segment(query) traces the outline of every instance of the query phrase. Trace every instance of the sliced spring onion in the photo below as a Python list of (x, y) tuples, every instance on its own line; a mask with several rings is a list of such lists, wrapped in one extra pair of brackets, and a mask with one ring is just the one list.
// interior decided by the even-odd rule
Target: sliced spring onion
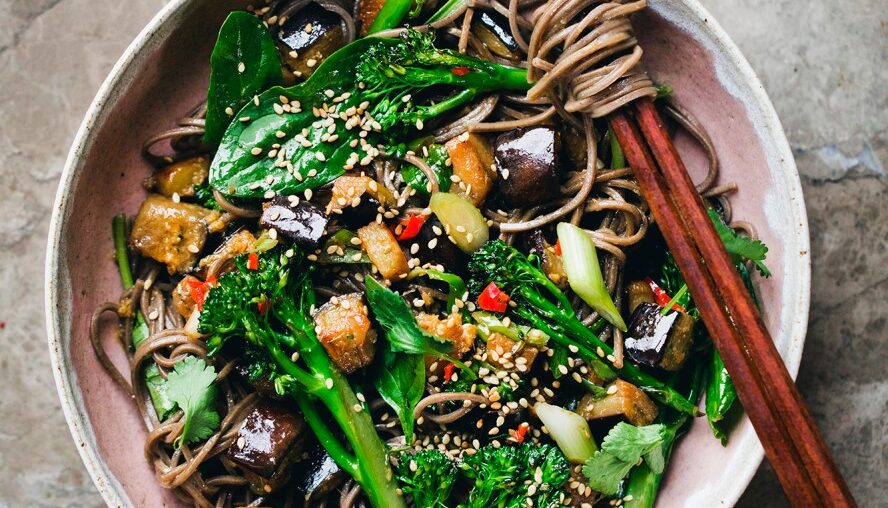
[(564, 269), (566, 273), (570, 287), (580, 298), (596, 311), (607, 321), (623, 331), (627, 330), (626, 325), (607, 290), (601, 272), (594, 242), (584, 230), (569, 223), (558, 223), (557, 228), (557, 236), (561, 246)]
[[(429, 207), (445, 227), (447, 233), (461, 250), (469, 255), (488, 241), (489, 235), (489, 229), (486, 221), (480, 211), (471, 203), (459, 195), (443, 192), (438, 192), (433, 194), (430, 200)], [(447, 238), (442, 238), (438, 241), (448, 241)]]
[(594, 455), (598, 448), (592, 436), (591, 431), (586, 420), (578, 414), (558, 406), (545, 403), (537, 403), (534, 407), (535, 413), (546, 427), (550, 435), (571, 464), (583, 464)]

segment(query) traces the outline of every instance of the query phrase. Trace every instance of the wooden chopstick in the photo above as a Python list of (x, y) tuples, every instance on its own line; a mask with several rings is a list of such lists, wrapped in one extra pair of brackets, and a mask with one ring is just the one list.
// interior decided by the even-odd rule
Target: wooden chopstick
[(756, 430), (779, 479), (794, 506), (854, 506), (854, 501), (801, 399), (754, 305), (728, 256), (690, 179), (651, 101), (647, 100), (636, 101), (635, 112), (650, 151), (626, 112), (616, 112), (609, 117), (610, 125), (622, 147), (654, 216), (682, 272), (709, 331), (736, 386), (738, 394)]

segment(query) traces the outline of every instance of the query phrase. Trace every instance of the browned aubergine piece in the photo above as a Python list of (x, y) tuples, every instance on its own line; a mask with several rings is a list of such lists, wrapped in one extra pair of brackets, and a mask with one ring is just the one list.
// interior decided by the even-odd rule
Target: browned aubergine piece
[(200, 156), (173, 163), (149, 178), (148, 185), (164, 196), (171, 198), (175, 194), (181, 197), (189, 197), (194, 195), (196, 186), (205, 182), (209, 173), (210, 161), (207, 157)]
[(521, 59), (519, 46), (512, 34), (507, 18), (496, 12), (486, 10), (476, 11), (472, 21), (473, 28), (477, 37), (496, 55), (511, 60), (516, 61)]
[(301, 457), (305, 447), (306, 426), (302, 417), (284, 403), (262, 399), (248, 415), (244, 421), (227, 453), (228, 458), (242, 467), (246, 478), (250, 481), (254, 490), (261, 493), (269, 493), (274, 491), (290, 479), (290, 466)]
[(157, 194), (151, 194), (144, 201), (134, 221), (130, 237), (130, 246), (142, 255), (165, 264), (170, 274), (187, 272), (194, 266), (199, 252), (203, 249), (207, 234), (207, 224), (220, 214), (196, 205), (177, 202)]
[(629, 284), (627, 291), (630, 312), (632, 312), (624, 341), (625, 353), (636, 363), (672, 371), (679, 370), (688, 358), (693, 341), (694, 318), (681, 311), (672, 311), (663, 316), (661, 307), (654, 302), (654, 296), (648, 284), (642, 281), (636, 281)]
[(559, 186), (561, 141), (560, 134), (551, 127), (539, 126), (510, 131), (502, 134), (496, 139), (494, 152), (496, 166), (500, 176), (498, 183), (500, 194), (508, 205), (516, 207), (525, 207), (538, 205), (546, 202), (558, 194)]
[[(461, 275), (465, 275), (467, 271), (468, 256), (453, 243), (449, 240), (444, 232), (444, 226), (436, 216), (429, 215), (416, 237), (404, 242), (405, 249), (412, 249), (413, 243), (417, 244), (418, 250), (412, 257), (420, 259), (420, 266), (425, 266), (426, 264), (439, 265), (446, 271)], [(430, 241), (433, 247), (429, 249)]]
[(286, 69), (293, 74), (288, 78), (306, 78), (311, 75), (324, 59), (345, 44), (340, 17), (317, 4), (312, 2), (289, 16), (277, 30), (277, 37), (282, 61)]
[(291, 484), (298, 495), (305, 500), (305, 506), (313, 506), (341, 485), (347, 477), (346, 473), (340, 468), (322, 446), (314, 442), (307, 448), (306, 459), (299, 466), (295, 472), (293, 481)]
[(324, 347), (331, 359), (342, 372), (350, 373), (369, 364), (372, 360), (375, 352), (376, 332), (371, 327), (367, 308), (360, 293), (350, 293), (332, 299), (318, 310), (314, 317), (318, 339)]
[(613, 417), (622, 417), (633, 425), (638, 426), (648, 425), (656, 418), (658, 411), (656, 404), (640, 389), (634, 385), (618, 378), (608, 389), (608, 393), (604, 398), (596, 399), (590, 393), (582, 398), (576, 411), (589, 420)]
[(329, 219), (319, 207), (307, 201), (301, 200), (296, 203), (286, 196), (276, 196), (270, 202), (265, 204), (260, 223), (262, 227), (276, 230), (280, 237), (310, 251), (316, 249), (320, 244), (320, 240), (325, 234)]

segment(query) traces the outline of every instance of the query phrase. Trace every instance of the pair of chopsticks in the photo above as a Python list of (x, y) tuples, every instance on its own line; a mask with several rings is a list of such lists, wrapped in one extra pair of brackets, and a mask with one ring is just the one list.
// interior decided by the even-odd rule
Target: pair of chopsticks
[(608, 116), (609, 124), (622, 148), (654, 217), (677, 263), (712, 338), (736, 387), (738, 395), (761, 441), (773, 468), (792, 505), (800, 507), (834, 506), (853, 507), (855, 502), (815, 424), (803, 402), (754, 304), (725, 249), (651, 99), (643, 99)]

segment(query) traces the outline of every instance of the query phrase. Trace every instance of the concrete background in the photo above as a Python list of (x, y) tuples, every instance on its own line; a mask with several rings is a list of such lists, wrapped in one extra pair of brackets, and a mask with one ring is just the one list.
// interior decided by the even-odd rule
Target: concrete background
[[(885, 506), (888, 483), (888, 380), (886, 362), (888, 291), (888, 176), (884, 166), (888, 161), (888, 10), (885, 0), (702, 0), (741, 48), (764, 83), (785, 126), (801, 172), (811, 226), (814, 266), (810, 331), (798, 382), (861, 506)], [(43, 324), (43, 256), (49, 216), (58, 178), (70, 143), (91, 98), (123, 49), (164, 2), (160, 0), (0, 0), (0, 188), (5, 189), (0, 205), (0, 453), (0, 507), (101, 506), (101, 500), (81, 464), (61, 413), (50, 371)], [(741, 507), (774, 507), (787, 505), (771, 470), (764, 465), (741, 501)]]

